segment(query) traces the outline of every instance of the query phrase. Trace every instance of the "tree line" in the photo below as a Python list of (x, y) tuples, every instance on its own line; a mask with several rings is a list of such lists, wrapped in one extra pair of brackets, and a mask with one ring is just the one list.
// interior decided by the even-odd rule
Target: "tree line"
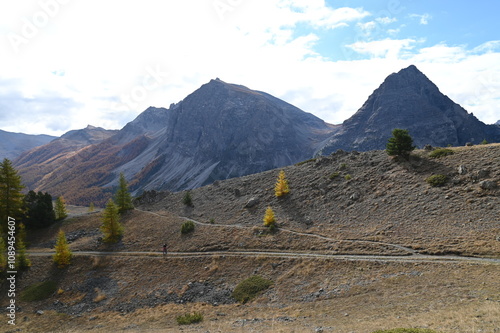
[[(54, 205), (52, 196), (48, 193), (37, 192), (30, 190), (27, 194), (23, 194), (24, 187), (20, 177), (9, 159), (4, 159), (0, 164), (0, 272), (6, 269), (7, 261), (7, 243), (9, 232), (15, 237), (16, 259), (17, 269), (23, 269), (29, 267), (30, 263), (25, 253), (26, 243), (26, 229), (33, 230), (45, 228), (68, 216), (64, 198), (61, 196), (56, 199)], [(131, 195), (128, 191), (127, 183), (122, 172), (120, 176), (118, 189), (115, 195), (115, 200), (109, 199), (103, 214), (101, 230), (103, 234), (103, 242), (110, 243), (119, 241), (123, 234), (123, 228), (120, 223), (120, 215), (133, 208)], [(54, 261), (60, 268), (69, 264), (72, 256), (64, 232), (60, 230), (57, 237), (55, 249)], [(16, 221), (15, 231), (9, 229), (8, 222), (10, 218)], [(91, 202), (89, 211), (93, 211), (93, 206)]]

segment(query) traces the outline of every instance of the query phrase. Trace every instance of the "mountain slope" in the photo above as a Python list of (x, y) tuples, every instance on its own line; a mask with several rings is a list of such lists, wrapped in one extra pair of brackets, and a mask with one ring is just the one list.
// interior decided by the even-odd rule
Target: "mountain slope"
[(46, 135), (31, 135), (19, 133), (13, 133), (1, 130), (0, 131), (0, 153), (1, 159), (6, 158), (12, 160), (16, 158), (23, 152), (48, 143), (57, 137)]
[[(99, 143), (84, 147), (77, 151), (62, 152), (66, 163), (50, 164), (53, 169), (42, 178), (29, 178), (29, 186), (46, 191), (64, 194), (68, 201), (77, 204), (88, 204), (91, 200), (102, 205), (115, 185), (120, 172), (124, 173), (134, 193), (147, 189), (181, 190), (198, 187), (216, 180), (242, 176), (292, 164), (310, 157), (318, 147), (335, 129), (318, 118), (268, 94), (237, 85), (229, 84), (217, 79), (204, 85), (177, 104), (171, 105), (169, 109), (159, 108), (149, 108), (113, 136)], [(37, 154), (41, 155), (45, 148), (17, 161), (23, 177), (26, 172), (26, 167), (30, 162), (43, 163), (34, 158)]]
[[(47, 191), (44, 185), (44, 179), (50, 178), (53, 175), (59, 175), (58, 170), (65, 167), (67, 162), (72, 160), (73, 157), (90, 145), (96, 144), (105, 140), (117, 133), (113, 130), (107, 130), (89, 125), (85, 129), (69, 131), (60, 137), (44, 145), (23, 153), (14, 161), (14, 165), (19, 169), (23, 182), (30, 189)], [(60, 195), (66, 193), (63, 191), (58, 191), (52, 195)]]
[(268, 94), (237, 85), (229, 84), (217, 79), (206, 84), (176, 105), (171, 106), (166, 127), (157, 134), (158, 139), (153, 142), (145, 155), (155, 154), (150, 164), (138, 174), (132, 162), (122, 169), (131, 176), (135, 174), (134, 183), (144, 189), (165, 189), (176, 190), (197, 187), (221, 179), (232, 178), (288, 165), (310, 157), (322, 139), (326, 138), (332, 129), (320, 119)]
[(391, 74), (373, 93), (359, 110), (350, 118), (343, 123), (341, 129), (331, 137), (321, 151), (322, 154), (328, 154), (338, 149), (364, 151), (378, 149), (384, 149), (393, 128), (408, 129), (417, 147), (422, 147), (427, 144), (434, 146), (445, 146), (449, 145), (458, 146), (464, 145), (468, 142), (479, 143), (484, 139), (490, 142), (500, 142), (500, 129), (493, 125), (486, 125), (442, 93), (429, 79), (413, 65), (396, 73)]

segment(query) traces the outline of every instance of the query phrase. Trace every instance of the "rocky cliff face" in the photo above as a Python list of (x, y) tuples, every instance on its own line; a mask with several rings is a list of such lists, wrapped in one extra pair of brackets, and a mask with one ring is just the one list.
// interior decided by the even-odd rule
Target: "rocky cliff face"
[(330, 138), (320, 152), (324, 154), (328, 154), (338, 149), (364, 151), (378, 149), (384, 149), (393, 129), (400, 128), (409, 130), (416, 146), (421, 147), (427, 144), (435, 146), (460, 146), (468, 142), (479, 143), (484, 139), (496, 143), (500, 138), (500, 131), (492, 125), (486, 125), (442, 93), (425, 75), (413, 65), (409, 67), (391, 75), (373, 93), (359, 110), (350, 118), (343, 123), (341, 129)]
[(151, 161), (142, 172), (138, 172), (132, 163), (124, 167), (124, 171), (128, 173), (142, 187), (153, 189), (170, 189), (174, 190), (197, 187), (218, 180), (242, 176), (292, 164), (310, 157), (321, 141), (331, 132), (331, 128), (320, 119), (266, 93), (255, 91), (239, 85), (229, 84), (217, 79), (211, 81), (168, 110), (168, 116), (164, 120), (165, 126), (155, 134), (155, 139), (145, 153)]

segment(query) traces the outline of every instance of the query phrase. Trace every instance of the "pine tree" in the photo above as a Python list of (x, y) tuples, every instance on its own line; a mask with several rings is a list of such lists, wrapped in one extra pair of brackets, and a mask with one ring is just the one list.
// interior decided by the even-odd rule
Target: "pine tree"
[(43, 194), (42, 192), (35, 193), (34, 191), (29, 191), (29, 193), (24, 197), (23, 204), (25, 214), (23, 218), (24, 223), (28, 229), (33, 229), (44, 228), (49, 226), (55, 222), (56, 216), (53, 206), (52, 197), (51, 195), (47, 193)]
[(125, 212), (125, 211), (133, 209), (134, 207), (132, 203), (132, 197), (130, 193), (128, 191), (128, 186), (125, 177), (123, 173), (120, 173), (119, 184), (119, 185), (118, 189), (115, 195), (115, 197), (118, 208), (120, 214)]
[(55, 254), (53, 257), (54, 261), (58, 266), (59, 268), (63, 268), (71, 263), (72, 254), (69, 248), (65, 234), (61, 229), (58, 234), (55, 249)]
[(89, 211), (90, 212), (94, 212), (95, 208), (94, 203), (91, 202), (89, 206), (88, 212)]
[(189, 207), (193, 207), (194, 206), (193, 203), (191, 193), (191, 191), (186, 191), (183, 197), (183, 204)]
[(103, 238), (103, 242), (108, 243), (116, 243), (121, 237), (123, 233), (123, 228), (119, 221), (119, 214), (118, 209), (112, 199), (110, 199), (107, 204), (105, 210), (104, 209), (103, 223), (100, 229), (103, 233), (104, 237)]
[(278, 197), (280, 197), (289, 193), (289, 189), (288, 182), (286, 179), (285, 171), (281, 170), (278, 177), (275, 187), (275, 195)]
[(4, 231), (7, 231), (7, 222), (9, 216), (18, 219), (22, 216), (23, 199), (24, 195), (20, 192), (24, 187), (21, 183), (21, 178), (17, 173), (17, 172), (12, 165), (11, 161), (6, 158), (0, 164), (0, 220)]
[(63, 196), (59, 196), (56, 200), (55, 206), (55, 210), (56, 220), (61, 220), (67, 217), (68, 215), (67, 216), (66, 204), (64, 199)]
[(18, 235), (16, 239), (16, 252), (17, 258), (16, 263), (17, 269), (21, 270), (27, 268), (31, 267), (31, 262), (27, 256), (26, 251), (26, 247), (25, 243), (26, 233), (24, 224), (20, 223), (18, 227), (18, 231), (17, 233)]
[(7, 249), (5, 241), (2, 233), (0, 233), (0, 273), (6, 271), (7, 271)]
[(388, 155), (393, 156), (400, 156), (406, 159), (409, 159), (410, 153), (416, 148), (413, 144), (413, 140), (409, 134), (408, 130), (398, 129), (394, 129), (392, 132), (393, 137), (389, 138), (388, 142), (386, 146), (386, 151)]
[(275, 216), (273, 211), (271, 207), (269, 206), (266, 210), (266, 212), (263, 220), (264, 222), (264, 226), (269, 227), (271, 228), (275, 223)]

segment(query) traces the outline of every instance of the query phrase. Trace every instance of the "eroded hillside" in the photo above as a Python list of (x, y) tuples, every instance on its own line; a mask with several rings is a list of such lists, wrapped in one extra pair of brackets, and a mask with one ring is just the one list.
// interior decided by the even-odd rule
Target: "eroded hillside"
[[(181, 203), (184, 193), (146, 193), (138, 201), (143, 209), (166, 210), (207, 223), (212, 219), (218, 223), (251, 226), (261, 225), (266, 207), (271, 206), (275, 212), (280, 226), (301, 231), (313, 232), (337, 239), (360, 239), (400, 244), (427, 253), (452, 253), (473, 255), (477, 254), (496, 256), (500, 253), (500, 222), (498, 218), (500, 167), (500, 145), (483, 145), (471, 147), (452, 148), (453, 155), (437, 158), (429, 157), (430, 151), (421, 150), (414, 153), (409, 161), (396, 161), (383, 151), (355, 152), (348, 153), (339, 151), (327, 157), (321, 157), (296, 165), (284, 168), (291, 190), (287, 197), (275, 198), (274, 187), (278, 174), (277, 170), (216, 183), (192, 191), (194, 207), (187, 207)], [(433, 174), (447, 175), (448, 180), (444, 186), (432, 187), (425, 180)]]

